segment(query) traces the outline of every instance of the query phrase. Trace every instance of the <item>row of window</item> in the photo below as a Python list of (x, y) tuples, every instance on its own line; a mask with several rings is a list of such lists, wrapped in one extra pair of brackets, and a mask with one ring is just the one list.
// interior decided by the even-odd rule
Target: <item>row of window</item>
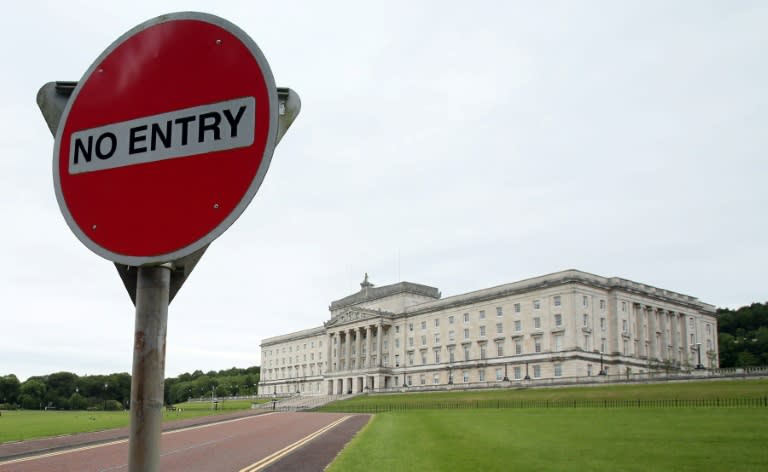
[[(524, 375), (529, 375), (523, 367), (519, 366), (511, 367), (511, 378), (515, 380), (520, 380), (524, 379)], [(541, 378), (541, 365), (537, 364), (532, 364), (529, 371), (533, 378)], [(507, 373), (504, 368), (494, 368), (495, 381), (502, 381)], [(476, 381), (481, 382), (489, 381), (486, 374), (486, 369), (477, 369), (476, 374)], [(464, 370), (461, 373), (461, 381), (464, 383), (475, 381), (472, 377), (472, 371)], [(443, 382), (442, 377), (440, 373), (432, 373), (432, 383), (436, 385)], [(562, 364), (554, 363), (554, 376), (558, 377), (562, 376)], [(418, 374), (418, 385), (427, 385), (427, 374)], [(406, 375), (407, 385), (414, 385), (414, 380), (412, 375)], [(447, 381), (454, 382), (452, 373)]]

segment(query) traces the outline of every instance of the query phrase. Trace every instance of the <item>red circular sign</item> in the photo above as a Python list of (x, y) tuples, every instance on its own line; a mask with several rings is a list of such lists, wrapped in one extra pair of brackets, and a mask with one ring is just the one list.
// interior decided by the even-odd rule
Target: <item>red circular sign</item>
[(56, 136), (53, 171), (57, 199), (65, 219), (78, 238), (93, 251), (109, 260), (135, 266), (172, 261), (200, 249), (224, 232), (244, 210), (260, 186), (271, 160), (277, 133), (277, 93), (269, 65), (255, 43), (240, 29), (223, 19), (202, 13), (175, 13), (144, 22), (118, 39), (99, 57), (79, 81), (63, 113)]

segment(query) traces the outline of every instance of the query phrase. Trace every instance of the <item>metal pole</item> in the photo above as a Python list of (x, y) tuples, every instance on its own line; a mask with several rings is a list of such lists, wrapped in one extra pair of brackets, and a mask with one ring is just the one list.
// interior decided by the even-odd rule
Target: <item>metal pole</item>
[(131, 392), (129, 453), (129, 472), (159, 472), (159, 456), (162, 416), (162, 409), (164, 402), (164, 377), (166, 342), (171, 266), (167, 264), (161, 266), (139, 267), (137, 277), (135, 331)]

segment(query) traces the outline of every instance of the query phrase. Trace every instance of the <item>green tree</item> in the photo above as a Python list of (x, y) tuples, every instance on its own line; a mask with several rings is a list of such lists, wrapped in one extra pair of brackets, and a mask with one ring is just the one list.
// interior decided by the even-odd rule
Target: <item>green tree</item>
[(0, 403), (17, 404), (20, 391), (21, 384), (17, 377), (13, 374), (2, 376), (0, 376)]

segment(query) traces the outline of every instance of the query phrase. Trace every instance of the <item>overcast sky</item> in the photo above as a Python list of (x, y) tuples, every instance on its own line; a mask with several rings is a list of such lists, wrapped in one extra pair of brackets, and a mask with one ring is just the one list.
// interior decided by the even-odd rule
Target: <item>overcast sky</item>
[(14, 373), (21, 379), (64, 370), (81, 375), (131, 371), (134, 309), (112, 263), (87, 250), (65, 224), (54, 195), (51, 168), (53, 141), (34, 99), (40, 86), (52, 80), (78, 80), (102, 51), (131, 27), (164, 13), (187, 10), (204, 11), (232, 21), (252, 36), (270, 63), (277, 85), (292, 87), (302, 98), (302, 112), (277, 149), (261, 189), (240, 219), (212, 245), (170, 307), (166, 375), (259, 365), (261, 339), (323, 324), (331, 301), (356, 292), (366, 271), (376, 286), (404, 280), (435, 286), (448, 296), (570, 268), (629, 279), (691, 295), (722, 308), (766, 301), (768, 170), (768, 3), (755, 1), (529, 2), (388, 1), (384, 2), (215, 2), (175, 1), (70, 2), (13, 1), (0, 18), (0, 194), (3, 210), (0, 335), (0, 375)]

